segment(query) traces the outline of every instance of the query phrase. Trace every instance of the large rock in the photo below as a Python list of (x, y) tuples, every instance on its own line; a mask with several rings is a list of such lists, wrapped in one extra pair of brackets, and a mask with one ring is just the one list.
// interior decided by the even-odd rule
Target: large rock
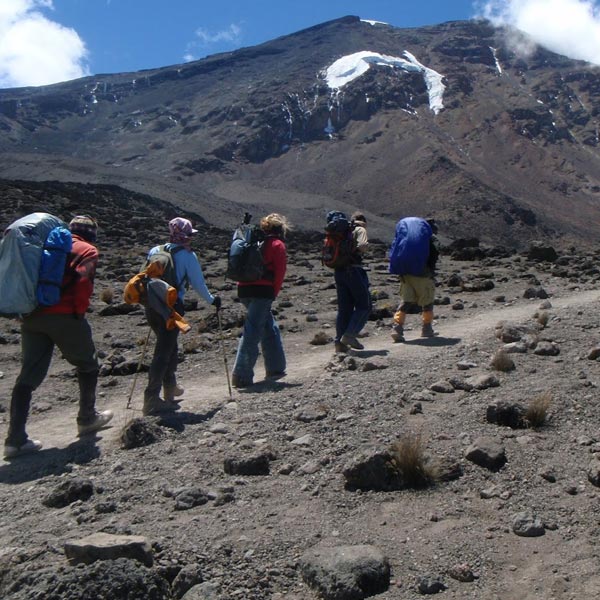
[(405, 488), (406, 484), (401, 474), (395, 466), (393, 458), (389, 452), (385, 450), (373, 450), (368, 452), (364, 452), (355, 458), (344, 468), (343, 472), (346, 482), (345, 487), (351, 490), (355, 490), (359, 489), (363, 490), (386, 491), (399, 490)]
[(270, 455), (267, 453), (259, 453), (244, 457), (229, 457), (224, 459), (224, 472), (230, 475), (257, 476), (269, 475), (270, 471)]
[(527, 259), (538, 262), (552, 262), (557, 261), (558, 255), (555, 249), (551, 246), (549, 246), (540, 241), (532, 241), (527, 254)]
[(511, 403), (504, 401), (498, 401), (488, 406), (486, 413), (486, 418), (489, 423), (505, 426), (515, 429), (522, 428), (526, 428), (528, 425), (525, 418), (526, 410), (523, 406), (517, 403)]
[(598, 458), (594, 458), (589, 464), (587, 472), (588, 479), (595, 487), (600, 487), (600, 461)]
[(45, 506), (53, 508), (63, 508), (78, 500), (85, 501), (89, 499), (94, 494), (94, 487), (92, 481), (88, 479), (79, 478), (75, 478), (63, 482), (41, 501)]
[(514, 533), (519, 536), (524, 537), (537, 537), (545, 534), (545, 529), (541, 520), (534, 514), (526, 512), (521, 512), (514, 516), (512, 527)]
[[(18, 599), (42, 598), (46, 600), (103, 599), (152, 600), (169, 600), (173, 598), (168, 582), (157, 573), (134, 560), (119, 558), (120, 559), (96, 562), (90, 565), (80, 565), (58, 569), (50, 568), (47, 573), (39, 572), (37, 580), (23, 595), (19, 594)], [(29, 585), (29, 579), (23, 584)]]
[(127, 423), (121, 432), (120, 438), (121, 448), (126, 449), (132, 449), (149, 445), (161, 439), (165, 435), (160, 426), (156, 423), (154, 419), (150, 418), (136, 418)]
[(476, 439), (470, 447), (465, 451), (465, 457), (472, 462), (478, 465), (493, 471), (499, 470), (506, 462), (505, 449), (499, 441), (493, 438), (481, 437)]
[(66, 541), (64, 547), (65, 553), (70, 563), (75, 564), (83, 563), (89, 564), (99, 560), (113, 560), (119, 558), (127, 558), (136, 560), (149, 567), (153, 564), (152, 550), (148, 541), (145, 537), (139, 536), (113, 535), (99, 532), (81, 539)]
[(200, 566), (196, 564), (184, 566), (179, 572), (173, 581), (172, 586), (173, 595), (177, 598), (181, 598), (190, 590), (195, 586), (202, 583), (203, 579)]
[(383, 592), (388, 589), (390, 580), (390, 568), (388, 560), (376, 547), (369, 545), (357, 545), (359, 546), (319, 547), (308, 550), (301, 558), (300, 565), (302, 576), (305, 582), (314, 589), (326, 600), (360, 600)]

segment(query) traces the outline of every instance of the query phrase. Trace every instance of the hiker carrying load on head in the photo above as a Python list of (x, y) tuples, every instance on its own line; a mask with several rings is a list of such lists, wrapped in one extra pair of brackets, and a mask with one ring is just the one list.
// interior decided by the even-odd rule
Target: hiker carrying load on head
[(111, 411), (96, 412), (95, 407), (99, 364), (90, 326), (85, 317), (90, 302), (98, 260), (98, 251), (94, 245), (97, 233), (97, 222), (92, 218), (86, 215), (73, 217), (69, 225), (72, 237), (72, 248), (67, 257), (59, 301), (51, 306), (41, 306), (23, 317), (21, 327), (22, 365), (12, 392), (8, 433), (5, 441), (4, 456), (10, 458), (39, 450), (43, 447), (40, 441), (29, 439), (26, 433), (26, 425), (33, 391), (44, 381), (50, 365), (54, 348), (56, 345), (64, 358), (76, 367), (80, 395), (77, 422), (79, 435), (95, 432), (105, 426), (113, 416)]
[[(154, 415), (174, 412), (180, 407), (174, 398), (182, 395), (184, 391), (177, 383), (176, 374), (178, 359), (178, 338), (180, 329), (175, 322), (170, 322), (167, 314), (160, 310), (160, 303), (154, 304), (150, 297), (144, 308), (147, 320), (156, 337), (154, 352), (148, 375), (148, 383), (144, 393), (143, 415)], [(153, 247), (148, 254), (148, 262), (166, 253), (175, 268), (165, 270), (163, 276), (164, 282), (177, 290), (177, 300), (174, 307), (178, 317), (184, 315), (184, 299), (187, 283), (208, 303), (219, 310), (221, 306), (220, 296), (213, 296), (207, 288), (202, 269), (197, 256), (191, 249), (192, 240), (197, 231), (189, 220), (181, 217), (176, 217), (169, 222), (169, 243)], [(162, 388), (164, 397), (159, 396)], [(156, 280), (159, 284), (163, 280)]]
[(239, 298), (247, 310), (242, 336), (239, 343), (232, 376), (232, 385), (237, 388), (247, 387), (253, 384), (254, 369), (259, 353), (259, 345), (262, 352), (267, 379), (275, 379), (285, 376), (286, 360), (279, 327), (271, 311), (272, 304), (282, 287), (287, 265), (287, 257), (284, 239), (290, 227), (285, 217), (276, 213), (271, 213), (260, 220), (260, 231), (264, 233), (262, 245), (263, 274), (253, 281), (238, 281), (237, 289)]
[(336, 321), (335, 352), (348, 352), (348, 348), (363, 349), (363, 345), (358, 341), (357, 337), (364, 327), (371, 312), (372, 306), (369, 288), (369, 280), (363, 265), (363, 257), (368, 248), (368, 237), (366, 227), (366, 220), (363, 214), (359, 212), (352, 213), (351, 221), (347, 220), (345, 214), (337, 211), (331, 211), (327, 215), (326, 235), (323, 250), (323, 265), (333, 268), (337, 295), (338, 309)]
[(389, 272), (400, 275), (400, 294), (402, 301), (395, 314), (391, 337), (396, 343), (404, 341), (404, 325), (407, 313), (422, 313), (421, 337), (431, 337), (435, 335), (432, 324), (434, 316), (433, 311), (433, 305), (435, 297), (435, 269), (439, 254), (439, 245), (436, 235), (438, 229), (433, 219), (427, 220), (415, 217), (402, 218), (397, 224), (395, 237), (391, 247), (390, 254)]

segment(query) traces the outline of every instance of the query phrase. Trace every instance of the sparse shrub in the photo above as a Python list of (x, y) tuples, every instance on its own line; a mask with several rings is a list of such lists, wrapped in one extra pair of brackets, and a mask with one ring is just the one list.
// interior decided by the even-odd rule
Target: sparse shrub
[(551, 393), (547, 391), (540, 394), (534, 398), (526, 409), (525, 418), (531, 428), (535, 428), (543, 426), (548, 421), (548, 413), (552, 398)]
[(550, 317), (549, 313), (546, 311), (541, 310), (535, 313), (534, 317), (536, 321), (542, 328), (546, 327), (549, 321)]
[(418, 488), (422, 488), (432, 485), (438, 478), (438, 469), (431, 463), (424, 450), (424, 442), (420, 433), (408, 433), (391, 445), (390, 452), (395, 466), (401, 474), (406, 484), (411, 487)]
[(494, 370), (503, 372), (507, 372), (511, 371), (515, 369), (515, 364), (513, 360), (507, 352), (503, 349), (499, 349), (492, 358), (491, 362), (491, 366)]
[(114, 298), (115, 292), (113, 287), (109, 285), (109, 287), (103, 289), (101, 293), (100, 294), (100, 299), (107, 304), (112, 304), (114, 300)]

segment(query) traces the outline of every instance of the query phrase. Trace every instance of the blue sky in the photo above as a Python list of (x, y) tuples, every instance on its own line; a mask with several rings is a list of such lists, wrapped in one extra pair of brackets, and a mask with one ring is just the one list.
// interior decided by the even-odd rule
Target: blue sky
[(62, 0), (53, 0), (55, 10), (47, 13), (63, 25), (74, 28), (85, 41), (90, 53), (89, 59), (91, 73), (117, 72), (169, 65), (245, 46), (252, 46), (344, 15), (355, 15), (365, 18), (384, 21), (400, 27), (410, 27), (468, 18), (474, 14), (471, 0), (432, 0), (416, 2), (412, 0), (364, 0), (360, 2), (343, 0)]
[(362, 0), (184, 0), (0, 0), (0, 88), (42, 85), (94, 74), (123, 72), (160, 67), (198, 59), (208, 55), (254, 45), (329, 20), (352, 14), (362, 18), (383, 21), (398, 27), (413, 27), (484, 15), (501, 24), (514, 25), (530, 34), (534, 40), (562, 53), (600, 64), (600, 0)]

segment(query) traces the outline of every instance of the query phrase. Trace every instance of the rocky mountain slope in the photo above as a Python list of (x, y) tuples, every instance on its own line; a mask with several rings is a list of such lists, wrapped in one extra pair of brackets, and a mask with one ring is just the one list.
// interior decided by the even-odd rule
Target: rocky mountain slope
[[(600, 274), (592, 253), (536, 246), (522, 253), (458, 240), (445, 248), (440, 263), (435, 309), (437, 338), (420, 339), (417, 315), (408, 316), (406, 344), (393, 344), (388, 331), (399, 282), (386, 272), (386, 244), (374, 243), (369, 261), (374, 310), (362, 339), (366, 350), (335, 358), (331, 339), (336, 307), (331, 273), (318, 262), (319, 236), (297, 232), (289, 239), (289, 272), (275, 307), (288, 359), (288, 377), (275, 382), (263, 380), (260, 362), (254, 387), (228, 394), (225, 360), (230, 370), (243, 317), (232, 283), (222, 278), (228, 233), (202, 224), (196, 247), (210, 287), (223, 297), (222, 332), (210, 306), (190, 301), (187, 315), (194, 329), (182, 339), (178, 379), (186, 389), (179, 413), (173, 419), (140, 419), (145, 372), (135, 379), (148, 329), (142, 311), (120, 303), (122, 285), (137, 268), (149, 240), (163, 240), (167, 221), (178, 209), (162, 201), (107, 186), (2, 182), (2, 223), (35, 207), (67, 218), (90, 201), (104, 224), (100, 232), (101, 265), (89, 317), (102, 361), (98, 405), (117, 412), (112, 426), (95, 437), (75, 438), (76, 385), (73, 369), (56, 355), (48, 378), (34, 396), (28, 432), (45, 443), (43, 452), (0, 465), (0, 597), (12, 600), (69, 600), (106, 597), (134, 600), (211, 599), (408, 599), (443, 591), (444, 598), (547, 600), (597, 597), (600, 592), (597, 539), (600, 474), (598, 310)], [(0, 322), (0, 436), (5, 433), (9, 392), (19, 368), (19, 326), (4, 318)], [(432, 476), (417, 486), (396, 467), (407, 441)], [(546, 407), (546, 421), (534, 422), (526, 411), (533, 406)]]
[[(101, 75), (41, 88), (0, 90), (0, 176), (8, 179), (59, 180), (116, 185), (172, 202), (197, 213), (214, 225), (232, 227), (244, 210), (286, 212), (301, 229), (320, 229), (325, 211), (337, 207), (351, 212), (356, 206), (367, 212), (374, 233), (388, 240), (397, 219), (408, 214), (435, 214), (449, 239), (477, 234), (485, 242), (523, 248), (534, 238), (586, 242), (598, 237), (600, 69), (535, 47), (526, 55), (514, 48), (527, 42), (518, 32), (496, 29), (486, 22), (454, 22), (414, 29), (400, 29), (347, 16), (256, 46), (186, 64), (133, 73)], [(410, 69), (371, 62), (365, 72), (336, 91), (328, 86), (327, 69), (340, 59), (364, 51), (413, 62)], [(432, 110), (430, 73), (438, 74), (444, 86), (440, 110)]]

